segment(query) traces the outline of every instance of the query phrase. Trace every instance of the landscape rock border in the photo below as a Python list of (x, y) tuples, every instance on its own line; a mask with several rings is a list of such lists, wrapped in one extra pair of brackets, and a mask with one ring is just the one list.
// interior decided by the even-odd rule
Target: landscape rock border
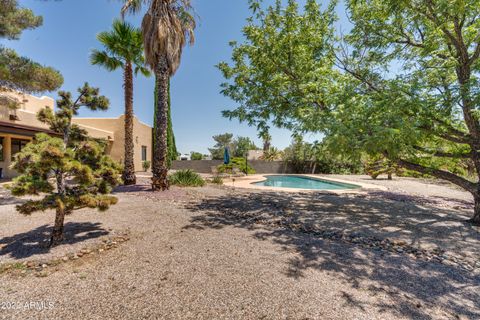
[(71, 262), (94, 255), (102, 253), (118, 247), (120, 244), (130, 240), (130, 236), (128, 232), (101, 240), (101, 242), (91, 246), (83, 248), (77, 251), (68, 253), (60, 257), (47, 260), (31, 260), (20, 262), (13, 262), (0, 264), (0, 276), (7, 274), (15, 276), (23, 276), (34, 275), (40, 277), (45, 277), (56, 271), (60, 270), (59, 266)]

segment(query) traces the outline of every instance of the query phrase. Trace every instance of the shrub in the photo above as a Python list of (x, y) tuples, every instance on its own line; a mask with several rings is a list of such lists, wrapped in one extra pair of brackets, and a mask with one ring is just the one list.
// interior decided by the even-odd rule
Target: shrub
[(218, 176), (214, 176), (211, 180), (211, 183), (219, 185), (223, 185), (223, 181), (222, 177)]
[(169, 176), (169, 181), (171, 185), (175, 185), (183, 187), (201, 187), (205, 185), (205, 182), (203, 178), (197, 173), (189, 169), (185, 170), (180, 170), (174, 173)]
[(234, 168), (235, 168), (244, 173), (253, 174), (257, 173), (256, 172), (253, 168), (248, 165), (246, 171), (246, 162), (245, 158), (235, 157), (234, 157), (228, 165), (223, 164), (219, 166), (218, 165), (218, 169), (219, 173), (227, 173), (231, 174), (234, 173)]
[(150, 167), (151, 164), (150, 161), (147, 160), (142, 162), (142, 166), (145, 172), (147, 172)]
[(201, 153), (197, 152), (191, 152), (191, 160), (201, 160), (203, 159), (203, 155)]

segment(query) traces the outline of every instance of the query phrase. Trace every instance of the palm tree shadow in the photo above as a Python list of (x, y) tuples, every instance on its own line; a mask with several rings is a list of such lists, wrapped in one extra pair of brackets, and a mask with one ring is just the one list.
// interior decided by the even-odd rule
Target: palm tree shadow
[[(0, 257), (7, 256), (17, 259), (21, 259), (50, 252), (51, 248), (48, 246), (52, 229), (52, 226), (48, 225), (44, 225), (27, 232), (14, 235), (10, 237), (5, 237), (0, 239)], [(93, 223), (85, 222), (81, 223), (73, 222), (69, 222), (64, 225), (64, 240), (61, 245), (69, 245), (104, 236), (109, 234), (110, 232), (101, 227), (101, 223)]]
[[(314, 193), (304, 193), (290, 194), (269, 192), (255, 193), (239, 193), (212, 198), (206, 198), (188, 205), (188, 209), (198, 212), (184, 228), (200, 230), (208, 228), (221, 229), (227, 226), (251, 230), (256, 238), (274, 242), (284, 249), (297, 254), (287, 262), (284, 275), (296, 279), (305, 277), (305, 271), (313, 269), (333, 274), (353, 287), (368, 290), (373, 294), (385, 294), (398, 303), (393, 305), (377, 303), (376, 307), (380, 310), (393, 312), (403, 317), (418, 319), (431, 319), (433, 315), (421, 305), (425, 304), (439, 307), (451, 314), (464, 315), (469, 318), (480, 318), (480, 275), (475, 275), (456, 267), (418, 260), (374, 248), (362, 249), (354, 244), (321, 239), (316, 232), (343, 232), (382, 239), (394, 237), (409, 239), (409, 245), (415, 246), (428, 244), (434, 247), (443, 247), (453, 250), (459, 246), (468, 251), (468, 246), (477, 257), (480, 252), (479, 230), (464, 222), (466, 213), (437, 208), (424, 203), (420, 206), (408, 201), (395, 201), (378, 194), (365, 197), (348, 196)], [(360, 313), (365, 306), (353, 296), (343, 295), (344, 303), (357, 308)]]

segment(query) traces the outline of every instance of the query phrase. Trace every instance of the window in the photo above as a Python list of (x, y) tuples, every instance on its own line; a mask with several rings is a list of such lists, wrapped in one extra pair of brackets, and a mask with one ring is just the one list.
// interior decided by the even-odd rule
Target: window
[(142, 161), (147, 161), (147, 148), (146, 146), (142, 146)]
[(30, 142), (29, 140), (15, 139), (11, 139), (11, 154), (12, 160), (14, 159), (14, 155), (19, 152)]
[(0, 137), (0, 162), (3, 162), (4, 160), (4, 148), (3, 144), (4, 138), (2, 137)]

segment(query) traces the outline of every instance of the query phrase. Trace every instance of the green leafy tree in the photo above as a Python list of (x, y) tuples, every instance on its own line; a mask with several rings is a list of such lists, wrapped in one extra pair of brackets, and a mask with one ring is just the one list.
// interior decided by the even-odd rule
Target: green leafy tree
[(247, 137), (242, 137), (240, 136), (235, 139), (233, 143), (234, 147), (233, 154), (234, 157), (245, 157), (245, 156), (249, 150), (258, 150), (258, 148), (251, 139)]
[[(343, 80), (344, 96), (338, 96), (336, 120), (339, 124), (332, 133), (345, 150), (348, 143), (351, 149), (365, 150), (370, 154), (380, 154), (404, 168), (447, 180), (471, 192), (475, 201), (474, 215), (470, 221), (480, 225), (480, 185), (477, 180), (480, 173), (480, 140), (479, 103), (477, 90), (480, 67), (480, 42), (478, 36), (480, 29), (480, 9), (478, 1), (349, 1), (350, 15), (355, 27), (346, 38), (347, 43), (341, 52), (339, 67), (346, 72)], [(457, 163), (467, 158), (475, 167), (476, 178), (472, 181), (450, 169), (452, 163)], [(348, 125), (351, 129), (343, 133), (338, 130)], [(352, 48), (350, 53), (345, 47)]]
[(42, 109), (37, 116), (39, 120), (49, 125), (52, 130), (58, 133), (60, 137), (40, 134), (20, 152), (16, 154), (13, 166), (21, 175), (15, 179), (10, 187), (13, 194), (17, 196), (32, 195), (45, 195), (42, 199), (30, 200), (16, 207), (21, 214), (29, 215), (37, 211), (44, 211), (50, 209), (56, 210), (55, 221), (50, 242), (52, 246), (61, 243), (63, 236), (64, 217), (77, 209), (85, 207), (107, 210), (110, 204), (116, 204), (117, 199), (109, 194), (112, 187), (118, 183), (120, 168), (112, 159), (104, 154), (104, 149), (97, 142), (86, 139), (81, 135), (82, 131), (72, 123), (72, 117), (77, 115), (79, 108), (83, 106), (91, 110), (106, 110), (109, 104), (108, 99), (100, 95), (98, 89), (92, 88), (86, 84), (78, 90), (79, 95), (74, 100), (69, 92), (59, 92), (59, 100), (57, 100), (57, 110), (54, 114), (50, 108)]
[(125, 134), (124, 157), (124, 166), (122, 178), (125, 185), (131, 185), (136, 183), (134, 159), (133, 122), (134, 118), (133, 103), (133, 76), (139, 72), (146, 76), (150, 76), (150, 72), (145, 66), (143, 54), (143, 42), (142, 35), (140, 30), (125, 22), (120, 20), (114, 20), (111, 31), (102, 32), (97, 35), (97, 40), (106, 48), (102, 51), (94, 49), (91, 54), (91, 63), (103, 67), (109, 71), (114, 71), (122, 68), (124, 81), (123, 86), (124, 90), (125, 114), (125, 121), (124, 126)]
[(144, 3), (148, 3), (149, 7), (142, 21), (142, 30), (146, 61), (156, 76), (156, 92), (157, 96), (155, 112), (154, 143), (152, 170), (153, 175), (152, 184), (153, 190), (165, 190), (169, 189), (168, 176), (168, 117), (169, 83), (170, 79), (179, 68), (184, 47), (189, 43), (193, 46), (194, 40), (194, 31), (196, 24), (190, 0), (124, 0), (123, 14), (128, 12), (135, 13), (139, 11)]
[(192, 151), (191, 154), (191, 160), (202, 160), (203, 158), (203, 157), (202, 153)]
[(222, 160), (224, 156), (224, 151), (226, 147), (229, 147), (231, 152), (232, 151), (233, 143), (233, 134), (229, 133), (224, 133), (226, 134), (221, 134), (213, 136), (213, 140), (215, 141), (215, 144), (213, 148), (208, 149), (211, 154), (213, 160)]
[(375, 180), (379, 176), (383, 174), (387, 175), (388, 180), (393, 180), (393, 174), (398, 173), (399, 169), (397, 165), (390, 160), (382, 156), (377, 156), (375, 157), (369, 157), (365, 164), (365, 172), (369, 175)]
[(309, 129), (317, 129), (319, 122), (323, 121), (320, 111), (328, 112), (327, 100), (330, 96), (330, 81), (336, 73), (332, 68), (334, 61), (334, 49), (331, 43), (334, 37), (332, 26), (335, 19), (333, 3), (323, 12), (316, 0), (308, 0), (304, 10), (300, 10), (297, 1), (289, 0), (287, 6), (283, 8), (280, 1), (264, 10), (260, 6), (261, 1), (249, 0), (254, 15), (247, 20), (247, 24), (243, 29), (243, 35), (245, 39), (244, 43), (231, 42), (233, 50), (231, 63), (221, 62), (218, 67), (227, 81), (221, 85), (222, 93), (237, 103), (239, 107), (233, 110), (224, 111), (223, 115), (231, 119), (235, 118), (250, 125), (257, 126), (259, 132), (268, 132), (269, 123), (294, 130)]
[[(57, 90), (63, 83), (63, 78), (59, 72), (52, 68), (43, 66), (25, 57), (21, 57), (13, 50), (0, 46), (0, 103), (15, 109), (18, 105), (18, 101), (6, 93), (12, 91), (22, 91), (32, 93)], [(19, 7), (18, 0), (3, 0), (0, 4), (0, 39), (5, 38), (11, 40), (15, 40), (19, 39), (21, 34), (24, 30), (37, 28), (43, 23), (42, 17), (37, 16), (29, 9)]]
[[(222, 92), (240, 105), (236, 110), (224, 112), (225, 117), (236, 118), (263, 129), (270, 120), (277, 126), (301, 132), (323, 132), (338, 152), (355, 156), (364, 153), (374, 156), (382, 155), (403, 168), (447, 180), (463, 188), (472, 194), (475, 202), (474, 213), (471, 222), (480, 225), (480, 129), (478, 92), (480, 65), (480, 6), (477, 0), (456, 1), (406, 0), (348, 0), (347, 6), (354, 29), (338, 44), (334, 36), (332, 3), (324, 13), (315, 0), (308, 1), (303, 12), (298, 11), (295, 1), (289, 1), (285, 9), (281, 8), (280, 2), (264, 11), (259, 2), (251, 0), (255, 13), (244, 29), (245, 43), (233, 47), (233, 64), (221, 63), (219, 67), (228, 81), (222, 88)], [(466, 161), (474, 168), (475, 178), (469, 179), (451, 168)]]

